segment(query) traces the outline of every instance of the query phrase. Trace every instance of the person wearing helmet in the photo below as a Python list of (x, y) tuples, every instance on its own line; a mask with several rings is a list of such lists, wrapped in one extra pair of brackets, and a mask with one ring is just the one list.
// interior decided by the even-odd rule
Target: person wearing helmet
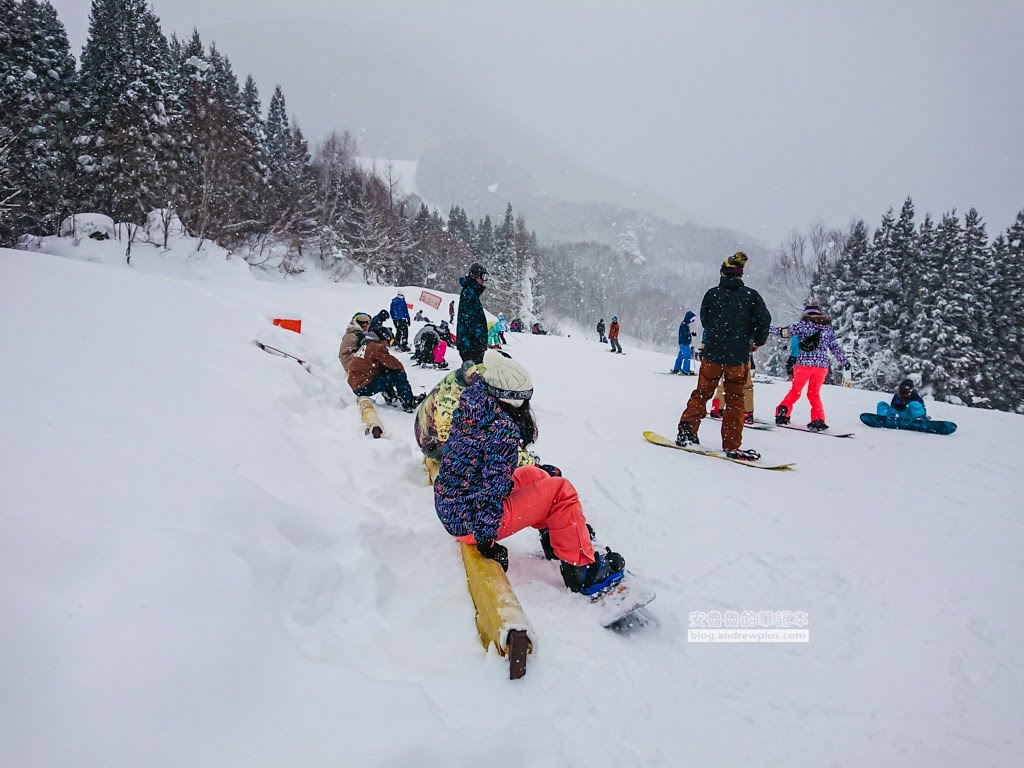
[(894, 423), (898, 420), (908, 421), (918, 419), (927, 419), (926, 407), (922, 398), (916, 390), (913, 381), (908, 378), (901, 382), (890, 403), (881, 401), (877, 404), (876, 413), (886, 418), (887, 422)]
[(596, 552), (577, 492), (567, 479), (540, 466), (518, 466), (519, 451), (537, 440), (538, 430), (530, 406), (534, 386), (525, 367), (498, 352), (486, 352), (483, 375), (462, 391), (434, 483), (435, 511), (447, 532), (461, 541), (475, 544), (480, 554), (508, 568), (508, 549), (498, 541), (530, 526), (540, 531), (542, 548), (549, 559), (558, 560), (564, 585), (572, 591), (592, 595), (617, 583), (624, 577), (624, 557), (610, 550)]
[(403, 293), (399, 291), (391, 302), (390, 308), (391, 318), (394, 324), (396, 330), (395, 335), (395, 344), (403, 351), (409, 351), (408, 338), (408, 333), (410, 322), (410, 318), (405, 298)]
[(348, 373), (348, 382), (355, 395), (368, 397), (381, 393), (388, 405), (401, 401), (402, 407), (407, 413), (413, 412), (418, 404), (424, 399), (425, 395), (414, 397), (402, 363), (389, 353), (388, 346), (393, 337), (389, 329), (381, 326), (370, 328), (365, 332), (362, 345), (352, 357)]
[(372, 319), (366, 312), (357, 312), (353, 317), (344, 334), (339, 350), (339, 359), (347, 375), (353, 355), (357, 352), (362, 343), (364, 335), (369, 328)]
[(463, 361), (482, 362), (484, 352), (487, 348), (488, 327), (481, 300), (481, 295), (485, 289), (485, 276), (488, 270), (478, 263), (473, 263), (466, 275), (459, 280), (462, 289), (460, 295), (458, 308), (457, 337), (457, 347)]
[(619, 324), (616, 316), (613, 316), (608, 331), (608, 337), (611, 347), (609, 351), (615, 353), (622, 353), (622, 348), (618, 341), (619, 335)]

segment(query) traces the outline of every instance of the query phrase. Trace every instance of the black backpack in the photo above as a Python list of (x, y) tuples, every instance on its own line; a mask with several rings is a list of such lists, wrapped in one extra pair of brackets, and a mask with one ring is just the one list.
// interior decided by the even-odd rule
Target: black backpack
[(799, 347), (802, 352), (812, 352), (816, 350), (820, 343), (821, 332), (820, 330), (804, 338), (801, 338), (799, 342)]

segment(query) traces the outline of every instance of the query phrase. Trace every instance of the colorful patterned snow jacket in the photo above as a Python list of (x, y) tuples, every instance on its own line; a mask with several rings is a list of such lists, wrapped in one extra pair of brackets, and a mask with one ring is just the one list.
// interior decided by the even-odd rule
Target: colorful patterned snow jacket
[(504, 500), (513, 490), (512, 474), (516, 467), (521, 437), (519, 427), (501, 408), (497, 399), (487, 393), (484, 383), (481, 379), (465, 389), (454, 414), (452, 426), (434, 486), (436, 512), (445, 529), (453, 536), (473, 535), (478, 542), (489, 543), (495, 540), (502, 517)]
[(784, 338), (798, 337), (802, 340), (806, 339), (816, 333), (820, 332), (820, 340), (816, 349), (812, 351), (800, 350), (794, 366), (829, 368), (828, 351), (832, 354), (841, 365), (845, 366), (848, 362), (846, 357), (836, 338), (829, 317), (819, 316), (813, 318), (803, 319), (789, 326), (778, 327), (770, 326), (769, 333), (774, 336), (780, 336)]
[[(447, 374), (428, 394), (417, 410), (414, 426), (415, 438), (424, 455), (436, 461), (441, 462), (444, 445), (449, 438), (454, 411), (458, 407), (460, 397), (465, 388), (481, 379), (486, 366), (467, 362), (458, 369)], [(537, 459), (520, 446), (517, 466), (528, 466), (537, 464)]]

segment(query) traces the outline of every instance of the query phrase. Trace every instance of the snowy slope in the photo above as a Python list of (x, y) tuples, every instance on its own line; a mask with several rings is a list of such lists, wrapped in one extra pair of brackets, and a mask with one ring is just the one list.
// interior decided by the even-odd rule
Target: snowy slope
[[(511, 684), (503, 661), (480, 650), (458, 550), (437, 522), (407, 414), (381, 408), (387, 439), (367, 439), (335, 355), (344, 325), (355, 311), (386, 307), (393, 288), (300, 281), (254, 281), (243, 262), (213, 253), (183, 259), (142, 246), (125, 269), (115, 243), (59, 246), (79, 258), (0, 250), (3, 434), (0, 450), (0, 764), (15, 766), (317, 766), (368, 765), (619, 766), (781, 764), (801, 766), (1022, 765), (1022, 585), (1019, 416), (930, 404), (932, 415), (961, 424), (951, 438), (867, 429), (855, 417), (880, 397), (870, 392), (825, 388), (829, 423), (858, 433), (849, 441), (790, 432), (748, 433), (745, 443), (773, 459), (798, 462), (796, 473), (769, 473), (650, 446), (639, 435), (646, 428), (670, 435), (694, 380), (662, 375), (670, 356), (630, 349), (620, 357), (590, 339), (511, 336), (509, 350), (532, 370), (541, 434), (537, 452), (571, 477), (596, 528), (659, 593), (650, 610), (660, 623), (625, 638), (599, 627), (581, 599), (566, 592), (529, 532), (512, 537), (510, 577), (540, 639), (526, 678)], [(713, 645), (686, 642), (690, 610), (806, 610), (812, 635), (809, 644)], [(313, 373), (254, 347), (257, 334), (312, 362)], [(757, 411), (769, 416), (785, 386), (757, 385)], [(302, 336), (269, 327), (271, 316), (301, 312)], [(412, 370), (413, 385), (429, 387), (440, 373)], [(707, 424), (700, 435), (715, 447), (717, 425)]]

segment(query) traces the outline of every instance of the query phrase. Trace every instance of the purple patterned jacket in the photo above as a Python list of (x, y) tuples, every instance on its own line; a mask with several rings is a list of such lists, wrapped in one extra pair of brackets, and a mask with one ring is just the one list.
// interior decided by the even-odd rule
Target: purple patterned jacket
[(829, 368), (828, 351), (832, 354), (839, 363), (844, 366), (848, 363), (847, 359), (835, 336), (830, 319), (822, 317), (820, 321), (803, 319), (789, 326), (770, 326), (769, 334), (774, 336), (793, 337), (798, 337), (802, 340), (820, 331), (820, 341), (818, 347), (812, 351), (800, 351), (794, 366)]
[(512, 474), (517, 466), (521, 434), (518, 426), (501, 408), (497, 400), (488, 394), (481, 378), (463, 391), (453, 417), (451, 431), (445, 444), (438, 474), (434, 486), (436, 512), (445, 529), (453, 536), (473, 535), (478, 542), (494, 542), (502, 517), (504, 500), (513, 490)]

